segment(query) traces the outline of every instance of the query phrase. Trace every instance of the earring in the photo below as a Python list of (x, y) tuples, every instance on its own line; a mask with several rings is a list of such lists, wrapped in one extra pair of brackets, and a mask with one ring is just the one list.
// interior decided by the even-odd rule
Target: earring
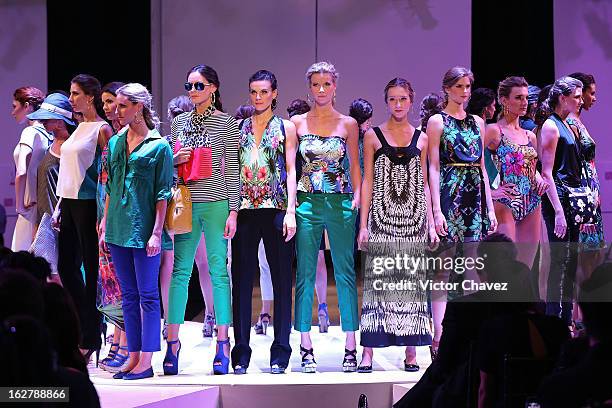
[(336, 103), (336, 94), (334, 93), (332, 100), (332, 104), (335, 105)]
[(211, 96), (211, 105), (213, 105), (214, 107), (216, 99), (215, 93), (212, 93)]
[(272, 110), (276, 109), (277, 103), (277, 101), (275, 97), (272, 101), (272, 102), (271, 106)]
[(142, 113), (138, 113), (135, 117), (134, 122), (135, 124), (140, 125), (142, 123), (143, 119)]
[(506, 116), (508, 115), (509, 111), (506, 105), (502, 105), (503, 107), (503, 115)]
[(307, 93), (307, 94), (306, 98), (308, 103), (311, 104), (313, 102), (311, 98), (310, 93)]

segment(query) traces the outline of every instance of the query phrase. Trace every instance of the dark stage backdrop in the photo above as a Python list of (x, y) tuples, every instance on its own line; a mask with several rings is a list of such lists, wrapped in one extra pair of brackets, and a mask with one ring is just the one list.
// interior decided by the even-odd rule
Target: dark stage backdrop
[(471, 68), (475, 75), (475, 87), (486, 87), (496, 90), (499, 82), (509, 75), (524, 76), (530, 84), (542, 86), (553, 82), (555, 78), (554, 59), (553, 0), (520, 0), (506, 1), (472, 0), (472, 61)]
[(80, 73), (88, 73), (98, 78), (102, 84), (113, 81), (132, 82), (139, 82), (151, 89), (151, 9), (149, 0), (90, 0), (86, 2), (75, 0), (48, 0), (47, 5), (48, 72), (48, 90), (69, 90), (71, 78)]

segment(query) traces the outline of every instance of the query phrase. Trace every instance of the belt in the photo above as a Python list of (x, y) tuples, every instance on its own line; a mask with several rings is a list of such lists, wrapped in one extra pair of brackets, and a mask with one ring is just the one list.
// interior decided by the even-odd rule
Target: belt
[(480, 167), (480, 162), (465, 163), (461, 162), (456, 162), (458, 163), (447, 163), (446, 166), (461, 167)]

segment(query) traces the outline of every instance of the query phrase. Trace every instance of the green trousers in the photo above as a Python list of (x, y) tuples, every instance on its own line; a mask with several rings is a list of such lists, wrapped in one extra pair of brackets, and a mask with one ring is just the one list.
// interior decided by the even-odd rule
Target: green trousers
[(297, 231), (296, 235), (297, 255), (297, 271), (295, 295), (295, 330), (302, 332), (310, 331), (312, 323), (312, 308), (316, 275), (317, 260), (323, 229), (327, 230), (329, 238), (339, 303), (342, 331), (356, 331), (359, 327), (358, 303), (354, 262), (355, 221), (357, 210), (351, 210), (352, 195), (331, 193), (314, 194), (299, 192), (296, 213)]
[(227, 200), (192, 204), (192, 229), (190, 233), (175, 235), (174, 242), (174, 265), (169, 292), (168, 309), (168, 324), (179, 324), (183, 323), (188, 294), (188, 286), (193, 267), (196, 251), (203, 231), (206, 242), (206, 249), (213, 290), (216, 324), (221, 325), (229, 325), (231, 321), (231, 303), (230, 282), (226, 267), (227, 251), (227, 241), (224, 237), (224, 229), (229, 212)]

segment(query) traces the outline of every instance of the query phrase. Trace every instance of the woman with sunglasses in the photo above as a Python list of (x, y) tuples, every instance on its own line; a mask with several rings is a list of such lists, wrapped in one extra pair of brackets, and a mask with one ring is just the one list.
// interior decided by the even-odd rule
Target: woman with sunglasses
[(236, 230), (237, 213), (240, 205), (238, 150), (239, 132), (235, 119), (223, 111), (219, 91), (220, 84), (217, 73), (212, 67), (198, 64), (189, 71), (185, 87), (191, 100), (195, 106), (194, 110), (179, 115), (173, 120), (171, 128), (171, 139), (175, 155), (175, 164), (179, 165), (179, 183), (187, 186), (190, 191), (192, 200), (192, 230), (188, 233), (174, 235), (175, 250), (173, 271), (169, 294), (167, 352), (164, 361), (164, 374), (177, 375), (180, 344), (178, 337), (180, 324), (184, 323), (184, 316), (188, 292), (188, 285), (197, 248), (203, 231), (206, 242), (206, 249), (213, 288), (214, 307), (218, 331), (217, 350), (213, 365), (213, 374), (227, 374), (229, 365), (229, 347), (228, 329), (231, 319), (230, 282), (226, 267), (227, 240), (232, 238)]

